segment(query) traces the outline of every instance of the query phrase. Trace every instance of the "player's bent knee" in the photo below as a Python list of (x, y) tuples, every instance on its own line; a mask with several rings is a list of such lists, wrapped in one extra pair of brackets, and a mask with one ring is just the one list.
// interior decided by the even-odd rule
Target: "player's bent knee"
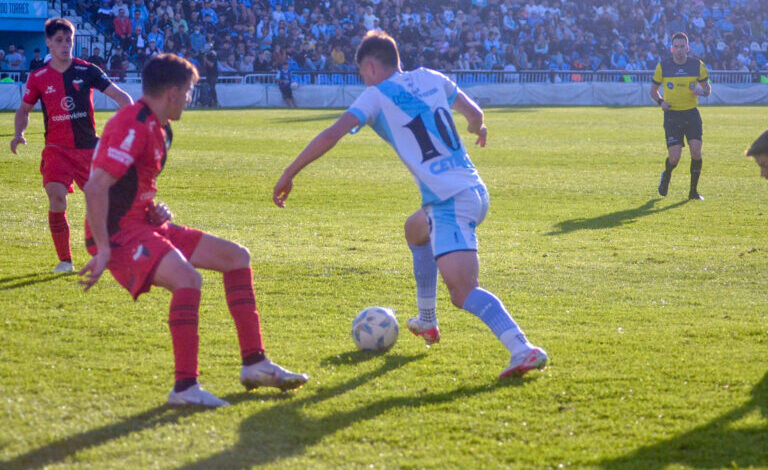
[(234, 244), (234, 247), (232, 260), (236, 268), (246, 267), (250, 265), (251, 256), (250, 252), (247, 248), (237, 244)]
[(190, 265), (188, 269), (183, 269), (178, 272), (178, 277), (173, 282), (172, 290), (186, 288), (201, 289), (202, 285), (202, 275)]

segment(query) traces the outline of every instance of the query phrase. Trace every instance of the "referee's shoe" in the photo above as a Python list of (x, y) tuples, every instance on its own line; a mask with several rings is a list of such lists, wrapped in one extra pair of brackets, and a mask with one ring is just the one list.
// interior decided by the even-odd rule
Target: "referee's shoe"
[(658, 191), (661, 196), (666, 196), (668, 192), (669, 185), (671, 177), (671, 171), (669, 174), (666, 170), (661, 173), (660, 183), (659, 181)]

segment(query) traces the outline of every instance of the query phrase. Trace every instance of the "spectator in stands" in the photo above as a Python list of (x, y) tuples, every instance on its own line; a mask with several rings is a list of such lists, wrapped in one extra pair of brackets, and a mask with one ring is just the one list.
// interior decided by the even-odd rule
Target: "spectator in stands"
[(130, 49), (132, 28), (130, 19), (126, 15), (127, 8), (121, 8), (117, 10), (118, 14), (114, 19), (114, 29), (116, 38), (122, 48), (127, 50)]
[(101, 55), (99, 47), (94, 47), (93, 52), (89, 57), (88, 55), (87, 61), (90, 62), (100, 68), (102, 71), (106, 71), (106, 63), (104, 59)]
[(161, 54), (163, 51), (160, 49), (158, 47), (155, 40), (150, 40), (147, 47), (145, 48), (145, 52), (147, 60), (154, 56)]
[(189, 47), (193, 54), (197, 54), (201, 52), (206, 43), (205, 38), (205, 34), (201, 30), (201, 25), (198, 24), (193, 26), (193, 32), (189, 36)]
[(155, 24), (151, 26), (151, 31), (148, 33), (146, 38), (148, 43), (154, 43), (158, 50), (162, 51), (164, 47), (165, 38), (164, 33), (159, 30), (159, 25)]
[(116, 0), (112, 8), (112, 17), (117, 18), (119, 14), (122, 10), (125, 17), (129, 18), (130, 10), (127, 4), (124, 3), (124, 0)]
[(113, 11), (110, 0), (103, 0), (101, 7), (97, 10), (98, 24), (99, 28), (103, 31), (110, 35), (112, 34), (114, 25), (114, 18)]
[(219, 19), (217, 14), (211, 3), (207, 2), (204, 2), (204, 5), (200, 12), (201, 16), (204, 18), (209, 15), (210, 21), (213, 25), (219, 24)]
[(41, 52), (39, 48), (35, 48), (33, 52), (34, 53), (34, 57), (32, 61), (30, 62), (29, 71), (31, 72), (41, 67), (45, 64), (41, 56)]
[(292, 78), (288, 63), (284, 62), (277, 74), (278, 85), (283, 99), (288, 107), (296, 108), (296, 103), (293, 97), (292, 88)]
[(629, 62), (629, 56), (625, 53), (623, 44), (619, 43), (614, 46), (614, 51), (611, 56), (610, 62), (612, 70), (625, 70)]
[(4, 70), (7, 69), (7, 64), (5, 51), (1, 49), (0, 50), (0, 70)]
[(216, 89), (216, 85), (218, 78), (217, 55), (215, 51), (210, 51), (204, 55), (202, 63), (201, 71), (204, 75), (204, 84), (207, 85), (210, 98), (209, 107), (218, 107), (218, 103)]
[(146, 20), (142, 18), (140, 9), (137, 8), (133, 10), (132, 16), (130, 21), (131, 23), (131, 30), (134, 31), (138, 28), (142, 28), (145, 32), (147, 28), (146, 24)]
[(498, 53), (496, 46), (492, 46), (490, 51), (486, 55), (483, 62), (484, 68), (487, 70), (497, 70), (503, 68), (502, 60)]
[(26, 70), (26, 59), (16, 50), (16, 46), (11, 43), (8, 47), (8, 53), (6, 57), (7, 70), (17, 71)]
[(238, 66), (238, 72), (245, 74), (250, 74), (254, 73), (254, 56), (250, 54), (246, 54), (240, 62)]
[(254, 72), (259, 73), (265, 73), (271, 71), (271, 58), (268, 53), (268, 50), (264, 49), (261, 49), (258, 54), (254, 63)]
[(146, 30), (147, 26), (146, 23), (149, 17), (149, 11), (144, 1), (145, 0), (134, 0), (134, 1), (130, 8), (130, 15), (131, 19), (136, 18), (136, 14), (137, 10), (140, 13), (138, 17), (142, 27)]
[(116, 52), (111, 56), (109, 64), (109, 72), (112, 77), (117, 77), (119, 81), (125, 81), (128, 60), (124, 54), (122, 49), (120, 46), (116, 46)]

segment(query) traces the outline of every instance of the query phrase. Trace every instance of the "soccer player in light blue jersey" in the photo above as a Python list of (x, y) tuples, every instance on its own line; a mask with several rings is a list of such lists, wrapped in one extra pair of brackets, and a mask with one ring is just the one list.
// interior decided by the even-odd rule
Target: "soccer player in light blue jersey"
[(405, 237), (412, 252), (419, 315), (407, 321), (408, 330), (425, 339), (428, 345), (439, 342), (440, 337), (435, 310), (438, 269), (448, 287), (453, 304), (479, 317), (492, 331), (511, 353), (510, 364), (499, 377), (521, 376), (533, 369), (545, 367), (548, 357), (544, 350), (531, 344), (496, 296), (480, 287), (478, 281), (479, 264), (475, 229), (484, 220), (489, 204), (488, 194), (456, 130), (451, 109), (455, 109), (467, 119), (469, 132), (477, 135), (476, 145), (485, 146), (487, 133), (483, 113), (479, 106), (445, 75), (423, 68), (408, 72), (402, 72), (396, 41), (386, 33), (373, 30), (368, 32), (358, 47), (355, 59), (367, 88), (334, 124), (317, 135), (286, 169), (274, 188), (273, 201), (282, 208), (292, 189), (293, 179), (303, 168), (326, 153), (347, 133), (354, 133), (369, 124), (379, 136), (392, 146), (414, 177), (421, 192), (423, 206), (405, 222)]

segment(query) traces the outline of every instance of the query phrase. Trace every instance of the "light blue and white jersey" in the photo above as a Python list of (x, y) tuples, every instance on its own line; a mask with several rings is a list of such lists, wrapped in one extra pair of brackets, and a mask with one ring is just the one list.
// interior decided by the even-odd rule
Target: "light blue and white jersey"
[(392, 146), (414, 177), (422, 193), (422, 205), (443, 201), (466, 189), (483, 184), (467, 153), (454, 124), (451, 107), (458, 93), (458, 86), (443, 74), (426, 68), (420, 68), (414, 71), (396, 73), (376, 86), (367, 87), (346, 111), (356, 116), (361, 125), (350, 132), (355, 133), (366, 124), (371, 126), (378, 135)]

